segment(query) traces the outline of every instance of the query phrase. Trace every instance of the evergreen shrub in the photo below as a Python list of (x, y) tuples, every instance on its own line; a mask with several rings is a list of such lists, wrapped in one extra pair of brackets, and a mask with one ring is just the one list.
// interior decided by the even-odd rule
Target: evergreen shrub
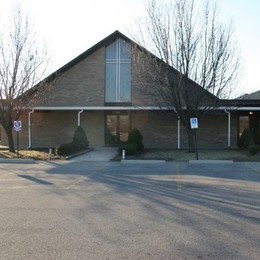
[(242, 148), (246, 148), (255, 144), (254, 142), (254, 138), (252, 133), (247, 127), (243, 132), (239, 139), (238, 144), (238, 146)]
[(123, 144), (120, 148), (120, 152), (122, 152), (122, 150), (125, 150), (126, 155), (134, 155), (136, 154), (138, 150), (137, 148), (137, 144), (129, 143), (127, 143), (127, 142)]
[(80, 126), (78, 126), (75, 130), (74, 132), (73, 139), (71, 143), (62, 144), (56, 147), (55, 151), (57, 155), (64, 156), (70, 155), (87, 149), (89, 146), (89, 142), (83, 128)]
[(78, 126), (75, 131), (74, 134), (72, 143), (75, 145), (77, 150), (80, 151), (87, 149), (89, 146), (89, 142), (85, 133), (84, 129), (80, 126)]
[(260, 129), (257, 129), (254, 133), (254, 141), (256, 145), (260, 145)]
[(56, 147), (55, 152), (57, 155), (64, 156), (71, 154), (73, 154), (76, 150), (76, 148), (74, 144), (72, 143), (65, 143), (67, 144), (62, 144)]
[(253, 155), (257, 154), (260, 150), (260, 146), (258, 145), (251, 145), (247, 148), (249, 149), (249, 153), (252, 155)]
[(144, 149), (143, 141), (143, 137), (141, 133), (137, 128), (134, 128), (129, 132), (128, 139), (125, 143), (123, 143), (119, 149), (119, 152), (123, 152), (121, 151), (125, 149), (126, 155), (134, 155), (139, 152), (142, 152)]

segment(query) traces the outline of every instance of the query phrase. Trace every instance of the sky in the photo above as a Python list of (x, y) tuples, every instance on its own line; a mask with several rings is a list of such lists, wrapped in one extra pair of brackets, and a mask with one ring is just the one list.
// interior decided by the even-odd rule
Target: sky
[[(10, 11), (18, 2), (28, 15), (37, 32), (37, 37), (45, 42), (51, 57), (50, 73), (54, 71), (68, 62), (116, 30), (119, 30), (130, 38), (136, 24), (137, 18), (145, 16), (145, 4), (146, 0), (0, 0), (0, 24), (10, 15)], [(243, 67), (238, 88), (240, 94), (250, 93), (260, 90), (260, 84), (258, 79), (260, 56), (260, 0), (216, 0), (219, 6), (220, 12), (220, 18), (223, 23), (228, 23), (232, 19), (234, 30), (234, 38), (237, 42), (242, 54), (243, 62)]]

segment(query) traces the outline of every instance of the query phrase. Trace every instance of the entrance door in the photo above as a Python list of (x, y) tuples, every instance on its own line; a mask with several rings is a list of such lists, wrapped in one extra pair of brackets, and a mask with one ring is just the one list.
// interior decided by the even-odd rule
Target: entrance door
[(129, 127), (129, 116), (127, 112), (123, 113), (124, 112), (115, 112), (111, 113), (106, 114), (106, 131), (105, 136), (106, 144), (113, 145), (117, 145), (123, 142), (127, 141), (128, 137)]
[(245, 129), (249, 129), (249, 116), (247, 115), (242, 115), (244, 116), (240, 116), (239, 119), (239, 137), (240, 137)]

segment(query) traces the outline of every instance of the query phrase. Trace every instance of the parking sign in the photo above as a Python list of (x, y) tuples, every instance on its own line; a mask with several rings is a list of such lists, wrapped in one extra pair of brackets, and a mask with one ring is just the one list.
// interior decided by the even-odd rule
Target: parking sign
[(190, 121), (191, 129), (197, 129), (198, 127), (198, 119), (196, 118), (190, 118)]
[(14, 121), (14, 130), (17, 131), (21, 131), (22, 129), (22, 121)]

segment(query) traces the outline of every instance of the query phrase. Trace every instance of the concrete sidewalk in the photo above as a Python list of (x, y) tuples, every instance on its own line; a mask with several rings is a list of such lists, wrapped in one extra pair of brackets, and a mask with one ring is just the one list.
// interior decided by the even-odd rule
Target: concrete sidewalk
[(117, 155), (118, 151), (118, 147), (98, 147), (100, 148), (95, 148), (94, 150), (87, 153), (79, 156), (72, 159), (74, 161), (90, 161), (94, 162), (96, 161), (105, 162), (109, 161)]

